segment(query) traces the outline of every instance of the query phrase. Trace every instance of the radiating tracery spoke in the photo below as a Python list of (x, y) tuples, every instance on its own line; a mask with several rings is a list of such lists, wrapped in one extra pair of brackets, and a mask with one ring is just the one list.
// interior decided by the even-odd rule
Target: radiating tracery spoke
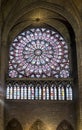
[(10, 47), (10, 53), (9, 70), (9, 77), (13, 78), (16, 77), (38, 77), (36, 78), (42, 77), (40, 78), (49, 77), (62, 78), (66, 78), (70, 76), (69, 58), (68, 53), (68, 46), (66, 42), (65, 42), (63, 37), (56, 31), (50, 30), (51, 29), (41, 28), (32, 28), (34, 29), (30, 29), (18, 35), (14, 40), (11, 46)]

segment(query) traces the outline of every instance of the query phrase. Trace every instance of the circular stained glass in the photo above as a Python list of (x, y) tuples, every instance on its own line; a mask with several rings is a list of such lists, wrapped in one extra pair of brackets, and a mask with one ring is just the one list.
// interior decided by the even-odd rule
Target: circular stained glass
[(13, 78), (18, 77), (20, 78), (25, 77), (29, 77), (42, 78), (49, 77), (62, 78), (66, 78), (70, 76), (69, 60), (68, 53), (68, 46), (63, 37), (56, 31), (50, 30), (52, 29), (42, 28), (32, 28), (34, 29), (30, 29), (18, 35), (14, 40), (10, 47), (10, 52), (9, 71), (9, 77)]

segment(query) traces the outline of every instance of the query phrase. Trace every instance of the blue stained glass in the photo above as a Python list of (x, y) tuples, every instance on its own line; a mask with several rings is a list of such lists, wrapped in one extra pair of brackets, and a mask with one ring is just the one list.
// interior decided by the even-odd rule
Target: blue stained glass
[(39, 95), (38, 91), (39, 93), (38, 88), (36, 85), (35, 90), (35, 99), (38, 99), (38, 93)]
[(66, 90), (66, 99), (68, 100), (72, 100), (73, 99), (72, 95), (73, 91), (72, 93), (72, 87), (69, 85), (67, 85)]
[(24, 99), (27, 99), (27, 88), (25, 84), (24, 89)]
[(20, 89), (18, 84), (17, 87), (17, 99), (20, 99)]
[(14, 99), (17, 99), (17, 92), (16, 85), (14, 85)]

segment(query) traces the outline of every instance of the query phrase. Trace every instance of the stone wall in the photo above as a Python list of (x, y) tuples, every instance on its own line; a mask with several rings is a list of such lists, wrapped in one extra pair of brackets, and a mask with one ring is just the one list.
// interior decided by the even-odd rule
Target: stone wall
[[(13, 118), (17, 118), (17, 119), (22, 125), (24, 129), (25, 130), (29, 129), (33, 123), (34, 122), (38, 119), (39, 119), (46, 124), (49, 129), (49, 130), (53, 130), (57, 128), (57, 127), (61, 121), (66, 120), (70, 123), (71, 123), (74, 129), (77, 130), (82, 130), (82, 1), (80, 0), (68, 0), (70, 1), (64, 0), (39, 0), (41, 1), (35, 0), (6, 0), (2, 0), (1, 10), (0, 19), (1, 17), (0, 23), (2, 30), (0, 36), (0, 82), (1, 80), (0, 93), (0, 130), (4, 130), (4, 125), (6, 126), (8, 122), (9, 121)], [(57, 29), (65, 38), (68, 43), (71, 43), (71, 45), (74, 51), (73, 52), (73, 58), (74, 78), (74, 102), (48, 102), (40, 101), (42, 102), (36, 101), (32, 102), (24, 101), (25, 102), (17, 101), (5, 101), (5, 114), (4, 111), (4, 100), (5, 92), (4, 94), (5, 88), (5, 82), (7, 78), (6, 76), (8, 68), (8, 58), (9, 44), (11, 44), (14, 37), (23, 30), (30, 25), (33, 26), (42, 26), (44, 23), (49, 25)], [(37, 22), (37, 18), (41, 19), (39, 20), (41, 21)], [(4, 123), (5, 120), (5, 125)]]
[(40, 120), (44, 123), (49, 130), (56, 130), (57, 126), (64, 120), (68, 121), (73, 127), (74, 129), (75, 130), (76, 126), (75, 119), (76, 118), (74, 112), (75, 114), (75, 109), (73, 101), (67, 101), (69, 102), (63, 101), (45, 101), (47, 102), (43, 101), (23, 101), (19, 100), (21, 101), (7, 101), (5, 105), (5, 125), (7, 125), (9, 121), (13, 119), (14, 118), (18, 120), (21, 124), (23, 128), (23, 130), (29, 130), (32, 125), (35, 121)]

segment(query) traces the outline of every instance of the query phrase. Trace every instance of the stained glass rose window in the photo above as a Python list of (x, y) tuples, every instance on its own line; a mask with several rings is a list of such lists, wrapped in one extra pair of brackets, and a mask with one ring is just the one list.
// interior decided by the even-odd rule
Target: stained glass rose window
[(14, 40), (10, 47), (9, 56), (9, 77), (13, 78), (17, 77), (18, 78), (26, 77), (37, 78), (44, 78), (48, 77), (61, 78), (66, 78), (70, 77), (70, 72), (69, 59), (68, 50), (68, 46), (65, 40), (62, 36), (62, 35), (57, 32), (56, 29), (54, 32), (52, 29), (42, 28), (34, 28), (27, 30), (22, 33), (19, 34)]

